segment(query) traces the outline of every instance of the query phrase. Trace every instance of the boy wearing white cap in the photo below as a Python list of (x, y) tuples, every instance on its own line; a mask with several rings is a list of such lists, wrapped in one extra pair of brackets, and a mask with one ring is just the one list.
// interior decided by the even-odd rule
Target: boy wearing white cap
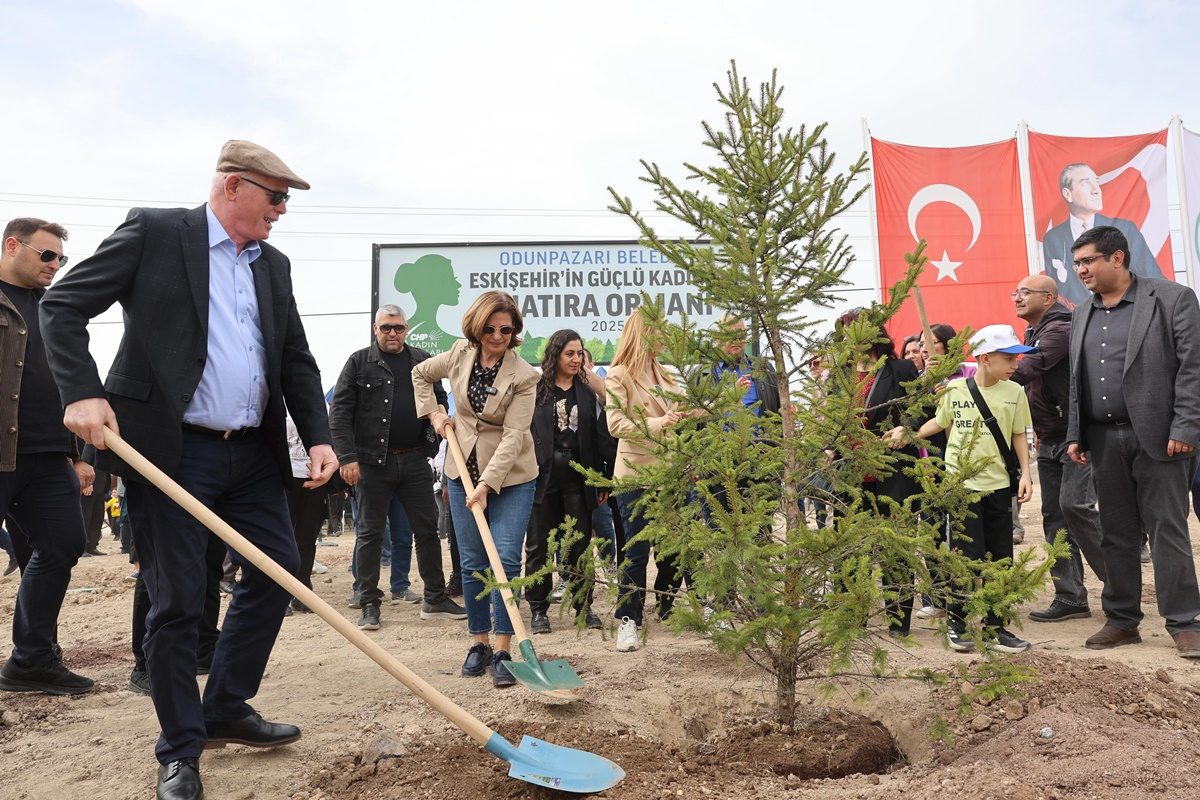
[[(962, 520), (961, 535), (948, 525), (948, 545), (972, 559), (997, 561), (1013, 557), (1011, 496), (1015, 493), (1022, 504), (1030, 499), (1032, 493), (1026, 428), (1032, 424), (1028, 401), (1022, 387), (1009, 380), (1016, 370), (1018, 355), (1037, 350), (1021, 343), (1010, 325), (990, 325), (980, 330), (970, 341), (979, 369), (973, 377), (953, 379), (940, 396), (936, 416), (924, 424), (916, 434), (920, 439), (948, 429), (949, 433), (944, 460), (949, 471), (958, 472), (977, 467), (964, 486), (982, 495), (970, 505), (971, 514)], [(999, 616), (988, 615), (988, 646), (1003, 652), (1018, 653), (1031, 646), (1007, 630)], [(962, 652), (974, 651), (975, 643), (965, 636), (962, 599), (956, 599), (948, 608), (948, 643), (952, 649)], [(892, 438), (899, 439), (903, 429), (892, 430)]]

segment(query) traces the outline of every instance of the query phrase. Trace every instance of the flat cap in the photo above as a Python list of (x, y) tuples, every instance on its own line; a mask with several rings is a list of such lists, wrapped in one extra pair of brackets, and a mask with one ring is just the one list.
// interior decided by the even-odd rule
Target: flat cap
[(248, 171), (283, 180), (292, 188), (306, 190), (311, 189), (310, 184), (299, 177), (275, 154), (263, 147), (247, 140), (228, 140), (222, 147), (218, 160), (216, 171), (223, 173)]

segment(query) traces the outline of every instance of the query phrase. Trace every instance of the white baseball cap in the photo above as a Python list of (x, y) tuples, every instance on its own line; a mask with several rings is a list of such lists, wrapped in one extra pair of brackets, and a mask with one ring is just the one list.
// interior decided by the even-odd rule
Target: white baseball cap
[(1037, 348), (1024, 345), (1019, 340), (1012, 326), (1008, 325), (997, 324), (987, 326), (981, 329), (970, 339), (973, 355), (977, 356), (995, 352), (1010, 354), (1021, 354), (1037, 352)]

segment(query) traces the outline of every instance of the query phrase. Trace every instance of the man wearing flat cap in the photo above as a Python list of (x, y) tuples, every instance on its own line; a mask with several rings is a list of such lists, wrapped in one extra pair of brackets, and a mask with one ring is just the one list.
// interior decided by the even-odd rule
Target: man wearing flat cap
[[(287, 593), (237, 553), (231, 554), (243, 571), (224, 621), (202, 698), (196, 680), (196, 641), (205, 592), (207, 529), (105, 447), (103, 429), (110, 428), (293, 575), (300, 564), (284, 494), (290, 475), (284, 406), (291, 414), (311, 459), (309, 489), (323, 484), (336, 468), (318, 368), (310, 352), (293, 294), (289, 259), (265, 241), (287, 207), (289, 188), (309, 189), (274, 153), (247, 141), (232, 140), (222, 148), (207, 204), (193, 210), (136, 208), (94, 254), (66, 274), (42, 300), (41, 317), (49, 361), (65, 410), (65, 426), (99, 449), (98, 465), (124, 477), (135, 541), (152, 604), (144, 644), (152, 697), (160, 723), (158, 797), (173, 800), (203, 796), (197, 762), (202, 750), (232, 743), (263, 748), (298, 740), (299, 728), (264, 721), (251, 706), (290, 598)], [(123, 308), (125, 331), (119, 350), (103, 382), (88, 351), (87, 322), (118, 302)]]

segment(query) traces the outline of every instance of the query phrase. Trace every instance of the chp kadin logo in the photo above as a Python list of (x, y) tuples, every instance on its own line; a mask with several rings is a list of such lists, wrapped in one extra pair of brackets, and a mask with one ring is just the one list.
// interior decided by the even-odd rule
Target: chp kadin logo
[[(1021, 198), (1016, 138), (994, 144), (955, 148), (925, 148), (871, 140), (879, 243), (881, 291), (884, 296), (907, 273), (906, 253), (911, 253), (922, 238), (928, 243), (929, 262), (920, 279), (931, 321), (947, 323), (957, 329), (1012, 321), (1013, 313), (1009, 292), (1029, 271)], [(888, 326), (893, 338), (919, 332), (920, 325), (913, 303), (906, 301)]]

